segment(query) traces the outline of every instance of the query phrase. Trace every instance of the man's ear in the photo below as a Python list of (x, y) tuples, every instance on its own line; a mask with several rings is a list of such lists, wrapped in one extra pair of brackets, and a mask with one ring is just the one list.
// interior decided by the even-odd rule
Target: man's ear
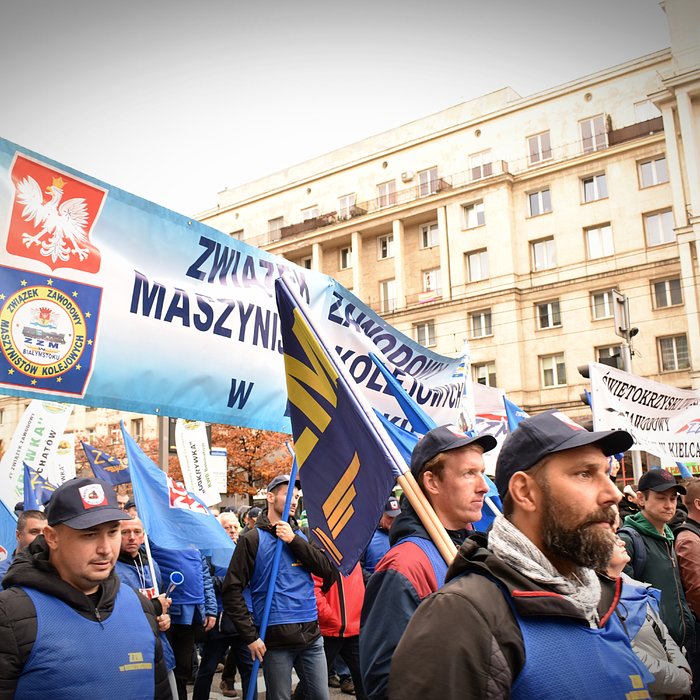
[(55, 550), (58, 545), (58, 533), (56, 529), (52, 526), (46, 525), (43, 532), (44, 537), (47, 544), (51, 550)]
[(542, 499), (541, 489), (534, 478), (525, 472), (519, 471), (512, 475), (509, 484), (509, 492), (514, 505), (526, 512), (536, 512), (540, 507)]
[(434, 495), (439, 493), (439, 480), (435, 474), (431, 471), (424, 471), (421, 475), (422, 483), (424, 488), (427, 493)]

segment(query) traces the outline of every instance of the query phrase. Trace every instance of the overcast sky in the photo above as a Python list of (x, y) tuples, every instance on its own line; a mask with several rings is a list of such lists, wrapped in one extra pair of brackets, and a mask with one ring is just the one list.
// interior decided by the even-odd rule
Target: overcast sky
[(199, 0), (185, 3), (178, 0), (2, 0), (0, 7), (0, 136), (188, 216), (215, 205), (218, 192), (505, 86), (525, 96), (666, 47), (670, 44), (665, 16), (657, 0), (359, 0), (343, 3), (332, 0), (246, 0)]

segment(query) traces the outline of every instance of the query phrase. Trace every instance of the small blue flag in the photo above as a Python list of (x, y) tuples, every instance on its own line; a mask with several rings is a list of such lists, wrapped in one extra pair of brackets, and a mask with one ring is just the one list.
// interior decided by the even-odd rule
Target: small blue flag
[(125, 461), (110, 455), (99, 449), (83, 441), (80, 441), (88, 461), (95, 477), (103, 480), (115, 486), (120, 484), (129, 483), (131, 479), (130, 473), (127, 465)]
[(679, 469), (680, 474), (683, 479), (693, 479), (693, 474), (689, 468), (682, 462), (676, 462)]
[(10, 557), (17, 544), (16, 535), (16, 528), (17, 518), (15, 514), (9, 510), (2, 500), (0, 500), (0, 564)]
[(48, 502), (57, 487), (49, 482), (36, 470), (24, 463), (24, 510), (40, 510), (43, 505)]
[(122, 420), (121, 427), (131, 474), (132, 483), (138, 514), (149, 537), (162, 548), (177, 550), (193, 547), (210, 556), (214, 566), (228, 567), (234, 547), (226, 532), (200, 499), (186, 489), (184, 484), (169, 477), (152, 462), (128, 433)]
[(503, 398), (504, 402), (508, 425), (510, 432), (513, 432), (517, 427), (521, 421), (529, 417), (526, 412), (504, 396)]

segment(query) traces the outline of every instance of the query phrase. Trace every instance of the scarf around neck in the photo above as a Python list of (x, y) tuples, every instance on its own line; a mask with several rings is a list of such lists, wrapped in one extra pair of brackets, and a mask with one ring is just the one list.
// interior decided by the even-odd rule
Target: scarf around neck
[(594, 571), (588, 568), (579, 568), (571, 578), (563, 577), (541, 551), (524, 534), (501, 514), (495, 519), (488, 537), (488, 548), (500, 559), (536, 583), (547, 587), (563, 596), (584, 614), (591, 627), (597, 627), (599, 620), (597, 609), (601, 594), (600, 582)]

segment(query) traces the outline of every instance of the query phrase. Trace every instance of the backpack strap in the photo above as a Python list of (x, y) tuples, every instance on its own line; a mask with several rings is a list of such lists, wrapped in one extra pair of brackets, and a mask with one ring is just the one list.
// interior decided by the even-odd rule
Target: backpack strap
[(633, 550), (632, 567), (633, 565), (633, 575), (636, 580), (641, 580), (647, 563), (647, 550), (641, 532), (630, 526), (623, 526), (618, 529), (618, 534), (624, 533), (629, 536), (632, 544)]

